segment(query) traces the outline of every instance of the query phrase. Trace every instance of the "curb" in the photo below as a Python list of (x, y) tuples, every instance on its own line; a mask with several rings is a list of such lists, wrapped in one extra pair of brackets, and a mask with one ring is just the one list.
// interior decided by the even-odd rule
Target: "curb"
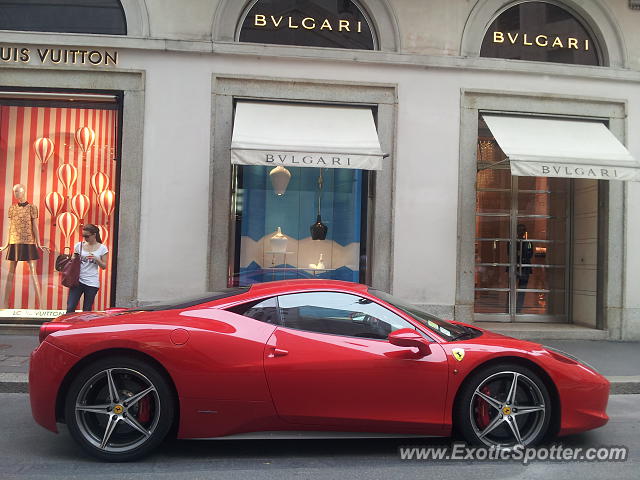
[[(0, 373), (0, 393), (28, 393), (28, 375), (24, 373)], [(640, 376), (611, 376), (606, 378), (610, 381), (610, 394), (640, 394)]]
[(640, 376), (610, 376), (606, 378), (611, 382), (611, 389), (610, 394), (636, 394), (640, 393)]
[(37, 337), (40, 329), (40, 325), (25, 324), (7, 323), (2, 323), (0, 326), (0, 335), (28, 335)]
[(28, 375), (23, 373), (0, 373), (0, 393), (28, 393)]

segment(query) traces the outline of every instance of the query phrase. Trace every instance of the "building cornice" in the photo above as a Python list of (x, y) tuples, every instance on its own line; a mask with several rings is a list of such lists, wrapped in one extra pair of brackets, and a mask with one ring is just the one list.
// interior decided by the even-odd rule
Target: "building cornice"
[[(640, 82), (640, 71), (618, 68), (588, 66), (487, 58), (446, 55), (429, 55), (376, 51), (336, 49), (295, 46), (287, 46), (163, 38), (143, 38), (116, 36), (73, 34), (56, 34), (33, 32), (0, 31), (3, 40), (0, 46), (46, 46), (98, 48), (117, 49), (122, 53), (129, 50), (142, 50), (152, 52), (188, 53), (269, 58), (281, 60), (307, 60), (370, 65), (395, 65), (409, 68), (452, 69), (493, 72), (504, 72), (616, 81)], [(69, 66), (65, 68), (84, 68), (77, 66)], [(31, 68), (26, 65), (19, 68)], [(143, 68), (141, 64), (135, 68)], [(6, 66), (0, 63), (0, 68)]]

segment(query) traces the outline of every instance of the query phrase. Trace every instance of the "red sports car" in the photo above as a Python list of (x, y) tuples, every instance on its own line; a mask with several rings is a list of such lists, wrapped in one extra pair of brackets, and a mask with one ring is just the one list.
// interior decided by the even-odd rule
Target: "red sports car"
[(355, 432), (363, 436), (374, 433), (449, 436), (454, 428), (470, 443), (492, 446), (533, 445), (550, 435), (566, 435), (602, 426), (607, 422), (608, 381), (596, 371), (567, 354), (537, 344), (495, 334), (472, 325), (441, 320), (385, 293), (358, 284), (320, 280), (293, 280), (231, 289), (184, 301), (145, 308), (69, 314), (41, 326), (41, 343), (31, 356), (29, 379), (32, 413), (38, 423), (56, 433), (56, 422), (65, 422), (72, 437), (90, 454), (111, 461), (131, 460), (152, 451), (169, 433), (181, 438), (212, 438), (252, 432)]

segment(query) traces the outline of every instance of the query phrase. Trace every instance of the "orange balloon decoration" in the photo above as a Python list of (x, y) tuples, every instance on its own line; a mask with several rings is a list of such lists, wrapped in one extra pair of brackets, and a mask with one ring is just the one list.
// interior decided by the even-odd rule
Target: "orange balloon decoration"
[(107, 217), (113, 212), (115, 205), (115, 193), (111, 190), (106, 190), (99, 194), (98, 198), (98, 202), (103, 211)]
[(105, 226), (101, 225), (96, 225), (99, 230), (101, 239), (101, 243), (106, 245), (109, 237), (109, 232), (107, 228)]
[(64, 212), (58, 216), (57, 221), (60, 228), (65, 238), (65, 243), (68, 243), (70, 237), (76, 230), (78, 226), (78, 218), (72, 213), (68, 212)]
[(54, 219), (54, 227), (55, 225), (55, 219), (62, 207), (64, 203), (64, 197), (60, 193), (56, 192), (51, 192), (46, 195), (45, 200), (45, 205), (47, 209), (51, 215)]
[(57, 176), (60, 181), (65, 187), (67, 194), (71, 190), (77, 179), (77, 170), (74, 166), (70, 164), (64, 163), (59, 166), (57, 172)]
[(109, 187), (110, 179), (107, 175), (99, 171), (92, 176), (91, 181), (91, 185), (93, 190), (97, 196), (104, 191)]
[(85, 218), (90, 206), (90, 201), (89, 197), (83, 194), (75, 194), (71, 199), (70, 203), (71, 209), (76, 216), (80, 219), (84, 219)]
[(75, 134), (75, 140), (79, 147), (80, 147), (85, 155), (89, 149), (93, 144), (95, 140), (95, 132), (90, 128), (85, 126), (77, 130)]
[(34, 149), (37, 157), (43, 165), (45, 165), (53, 153), (54, 149), (54, 142), (47, 137), (41, 137), (36, 139), (34, 143)]

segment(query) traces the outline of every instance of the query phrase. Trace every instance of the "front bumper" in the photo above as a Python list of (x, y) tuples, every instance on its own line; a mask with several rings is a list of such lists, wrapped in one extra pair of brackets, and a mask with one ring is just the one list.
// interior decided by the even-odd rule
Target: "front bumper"
[(585, 366), (579, 364), (566, 369), (568, 370), (564, 373), (565, 378), (557, 382), (561, 406), (561, 418), (559, 436), (563, 436), (597, 428), (606, 424), (609, 419), (606, 413), (610, 389), (610, 382), (603, 376)]

